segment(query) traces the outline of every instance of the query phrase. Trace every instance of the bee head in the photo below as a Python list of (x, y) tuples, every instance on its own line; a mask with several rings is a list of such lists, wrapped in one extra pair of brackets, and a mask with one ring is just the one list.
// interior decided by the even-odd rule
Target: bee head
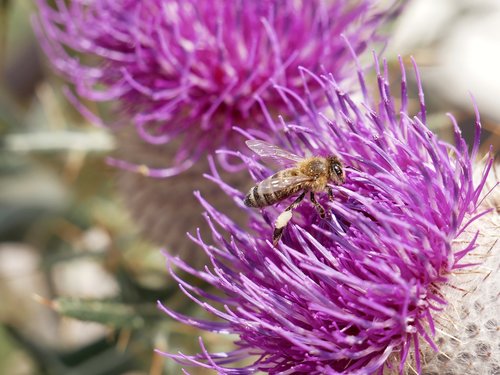
[(328, 166), (329, 178), (330, 181), (337, 185), (340, 185), (344, 183), (346, 178), (343, 164), (342, 163), (338, 158), (334, 156), (331, 156), (327, 158), (328, 162)]

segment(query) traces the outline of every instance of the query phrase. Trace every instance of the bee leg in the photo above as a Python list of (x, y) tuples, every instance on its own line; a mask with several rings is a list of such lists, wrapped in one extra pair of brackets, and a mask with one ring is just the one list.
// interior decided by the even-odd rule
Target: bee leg
[(281, 238), (284, 230), (284, 226), (283, 228), (275, 228), (275, 229), (273, 233), (273, 246), (276, 246)]
[(275, 222), (275, 228), (273, 234), (273, 245), (276, 246), (282, 236), (285, 227), (288, 223), (292, 217), (292, 210), (298, 206), (305, 197), (306, 191), (303, 191), (300, 196), (297, 197), (294, 202), (287, 207), (278, 217)]
[(311, 190), (310, 195), (310, 199), (315, 208), (322, 219), (326, 218), (325, 217), (325, 209), (316, 201), (314, 193)]
[(333, 201), (334, 200), (334, 196), (333, 191), (331, 187), (328, 187), (328, 196), (330, 201)]
[(305, 189), (296, 199), (296, 200), (285, 209), (285, 211), (290, 211), (296, 208), (301, 202), (304, 198), (306, 194), (306, 193)]

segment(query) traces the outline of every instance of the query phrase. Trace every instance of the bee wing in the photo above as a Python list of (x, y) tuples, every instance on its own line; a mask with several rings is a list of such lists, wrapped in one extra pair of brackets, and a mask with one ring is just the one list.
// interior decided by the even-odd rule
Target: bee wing
[(285, 166), (298, 162), (304, 159), (304, 158), (284, 150), (276, 146), (261, 140), (247, 140), (246, 145), (259, 156), (265, 159), (269, 159), (278, 163)]
[(311, 181), (312, 179), (311, 177), (303, 175), (299, 175), (297, 176), (289, 176), (278, 178), (271, 176), (259, 183), (259, 190), (262, 194), (266, 194), (275, 192), (280, 190), (287, 189), (294, 187), (305, 182)]

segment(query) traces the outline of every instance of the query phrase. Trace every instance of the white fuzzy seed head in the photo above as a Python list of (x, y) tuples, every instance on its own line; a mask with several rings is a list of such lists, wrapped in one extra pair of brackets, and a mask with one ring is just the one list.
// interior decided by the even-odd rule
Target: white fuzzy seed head
[[(433, 314), (436, 325), (436, 334), (433, 339), (440, 351), (436, 352), (424, 341), (420, 340), (420, 352), (422, 364), (421, 375), (460, 375), (467, 374), (500, 375), (500, 294), (499, 290), (500, 280), (500, 187), (495, 185), (499, 181), (500, 165), (496, 164), (491, 173), (484, 189), (485, 193), (493, 189), (483, 202), (478, 212), (488, 209), (493, 210), (469, 226), (453, 243), (457, 249), (463, 249), (473, 238), (477, 231), (480, 231), (476, 248), (461, 260), (460, 264), (475, 263), (476, 265), (453, 271), (449, 283), (440, 288), (443, 297), (448, 301), (448, 305), (444, 311)], [(416, 374), (414, 358), (410, 358), (406, 363), (404, 374)], [(476, 165), (476, 171), (483, 171), (482, 165)], [(393, 373), (397, 373), (396, 367)]]

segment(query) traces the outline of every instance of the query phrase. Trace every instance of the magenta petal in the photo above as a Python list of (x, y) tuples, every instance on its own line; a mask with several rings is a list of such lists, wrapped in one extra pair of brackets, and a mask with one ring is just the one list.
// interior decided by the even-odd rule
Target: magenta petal
[[(434, 315), (446, 306), (446, 299), (439, 291), (439, 286), (446, 283), (452, 271), (471, 265), (460, 262), (475, 246), (475, 237), (461, 248), (452, 247), (452, 241), (472, 222), (481, 217), (478, 204), (491, 164), (491, 154), (479, 181), (472, 182), (472, 163), (474, 159), (456, 127), (456, 147), (442, 141), (425, 126), (425, 103), (420, 81), (417, 73), (420, 106), (418, 116), (408, 113), (406, 75), (402, 72), (401, 92), (405, 95), (398, 104), (390, 94), (386, 68), (377, 72), (380, 98), (376, 100), (367, 96), (360, 102), (349, 96), (330, 75), (311, 78), (320, 82), (332, 108), (319, 110), (308, 97), (280, 86), (278, 90), (288, 104), (306, 113), (291, 124), (280, 119), (270, 126), (281, 128), (282, 133), (260, 134), (261, 138), (296, 154), (341, 155), (347, 167), (347, 181), (341, 186), (332, 186), (336, 198), (330, 203), (325, 195), (318, 194), (319, 202), (331, 211), (331, 216), (321, 220), (312, 206), (305, 201), (298, 207), (277, 248), (270, 244), (274, 219), (287, 202), (259, 211), (241, 206), (242, 194), (221, 181), (213, 163), (210, 179), (235, 200), (249, 218), (249, 230), (240, 227), (197, 194), (207, 213), (216, 244), (210, 247), (199, 237), (194, 239), (210, 257), (211, 263), (203, 273), (181, 265), (184, 270), (209, 282), (223, 293), (225, 306), (218, 311), (206, 305), (212, 297), (183, 283), (182, 288), (187, 295), (227, 325), (223, 328), (239, 336), (236, 346), (258, 355), (251, 368), (273, 374), (290, 373), (313, 374), (354, 374), (381, 373), (391, 365), (387, 359), (394, 353), (400, 357), (400, 368), (411, 357), (418, 372), (420, 368), (419, 342), (426, 342), (434, 349)], [(273, 173), (242, 149), (237, 152), (225, 151), (244, 163), (257, 181)], [(202, 352), (195, 357), (204, 365), (223, 373), (234, 362), (216, 362), (202, 345)], [(169, 315), (188, 324), (214, 329), (208, 322), (189, 322), (189, 318), (168, 311)], [(255, 132), (239, 129), (244, 136), (254, 136)], [(360, 84), (363, 92), (364, 77)]]
[[(361, 52), (369, 43), (380, 40), (377, 29), (400, 9), (400, 5), (377, 11), (373, 0), (345, 1), (304, 0), (294, 1), (272, 0), (184, 0), (131, 0), (55, 1), (55, 7), (46, 0), (35, 0), (39, 11), (33, 22), (41, 44), (56, 71), (74, 87), (75, 94), (70, 94), (71, 100), (87, 119), (100, 125), (107, 123), (81, 104), (82, 99), (94, 102), (113, 102), (120, 122), (136, 128), (138, 137), (153, 145), (162, 145), (175, 139), (178, 152), (176, 160), (165, 160), (165, 170), (150, 171), (150, 177), (164, 178), (183, 171), (205, 153), (212, 153), (218, 146), (240, 145), (232, 130), (234, 125), (267, 133), (274, 128), (260, 109), (261, 99), (276, 112), (286, 114), (287, 105), (272, 86), (278, 84), (307, 95), (318, 104), (323, 99), (322, 90), (310, 76), (302, 74), (298, 68), (303, 66), (318, 74), (324, 69), (335, 74), (337, 80), (348, 78), (353, 68), (352, 51)], [(135, 171), (135, 167), (115, 161), (116, 166)]]

